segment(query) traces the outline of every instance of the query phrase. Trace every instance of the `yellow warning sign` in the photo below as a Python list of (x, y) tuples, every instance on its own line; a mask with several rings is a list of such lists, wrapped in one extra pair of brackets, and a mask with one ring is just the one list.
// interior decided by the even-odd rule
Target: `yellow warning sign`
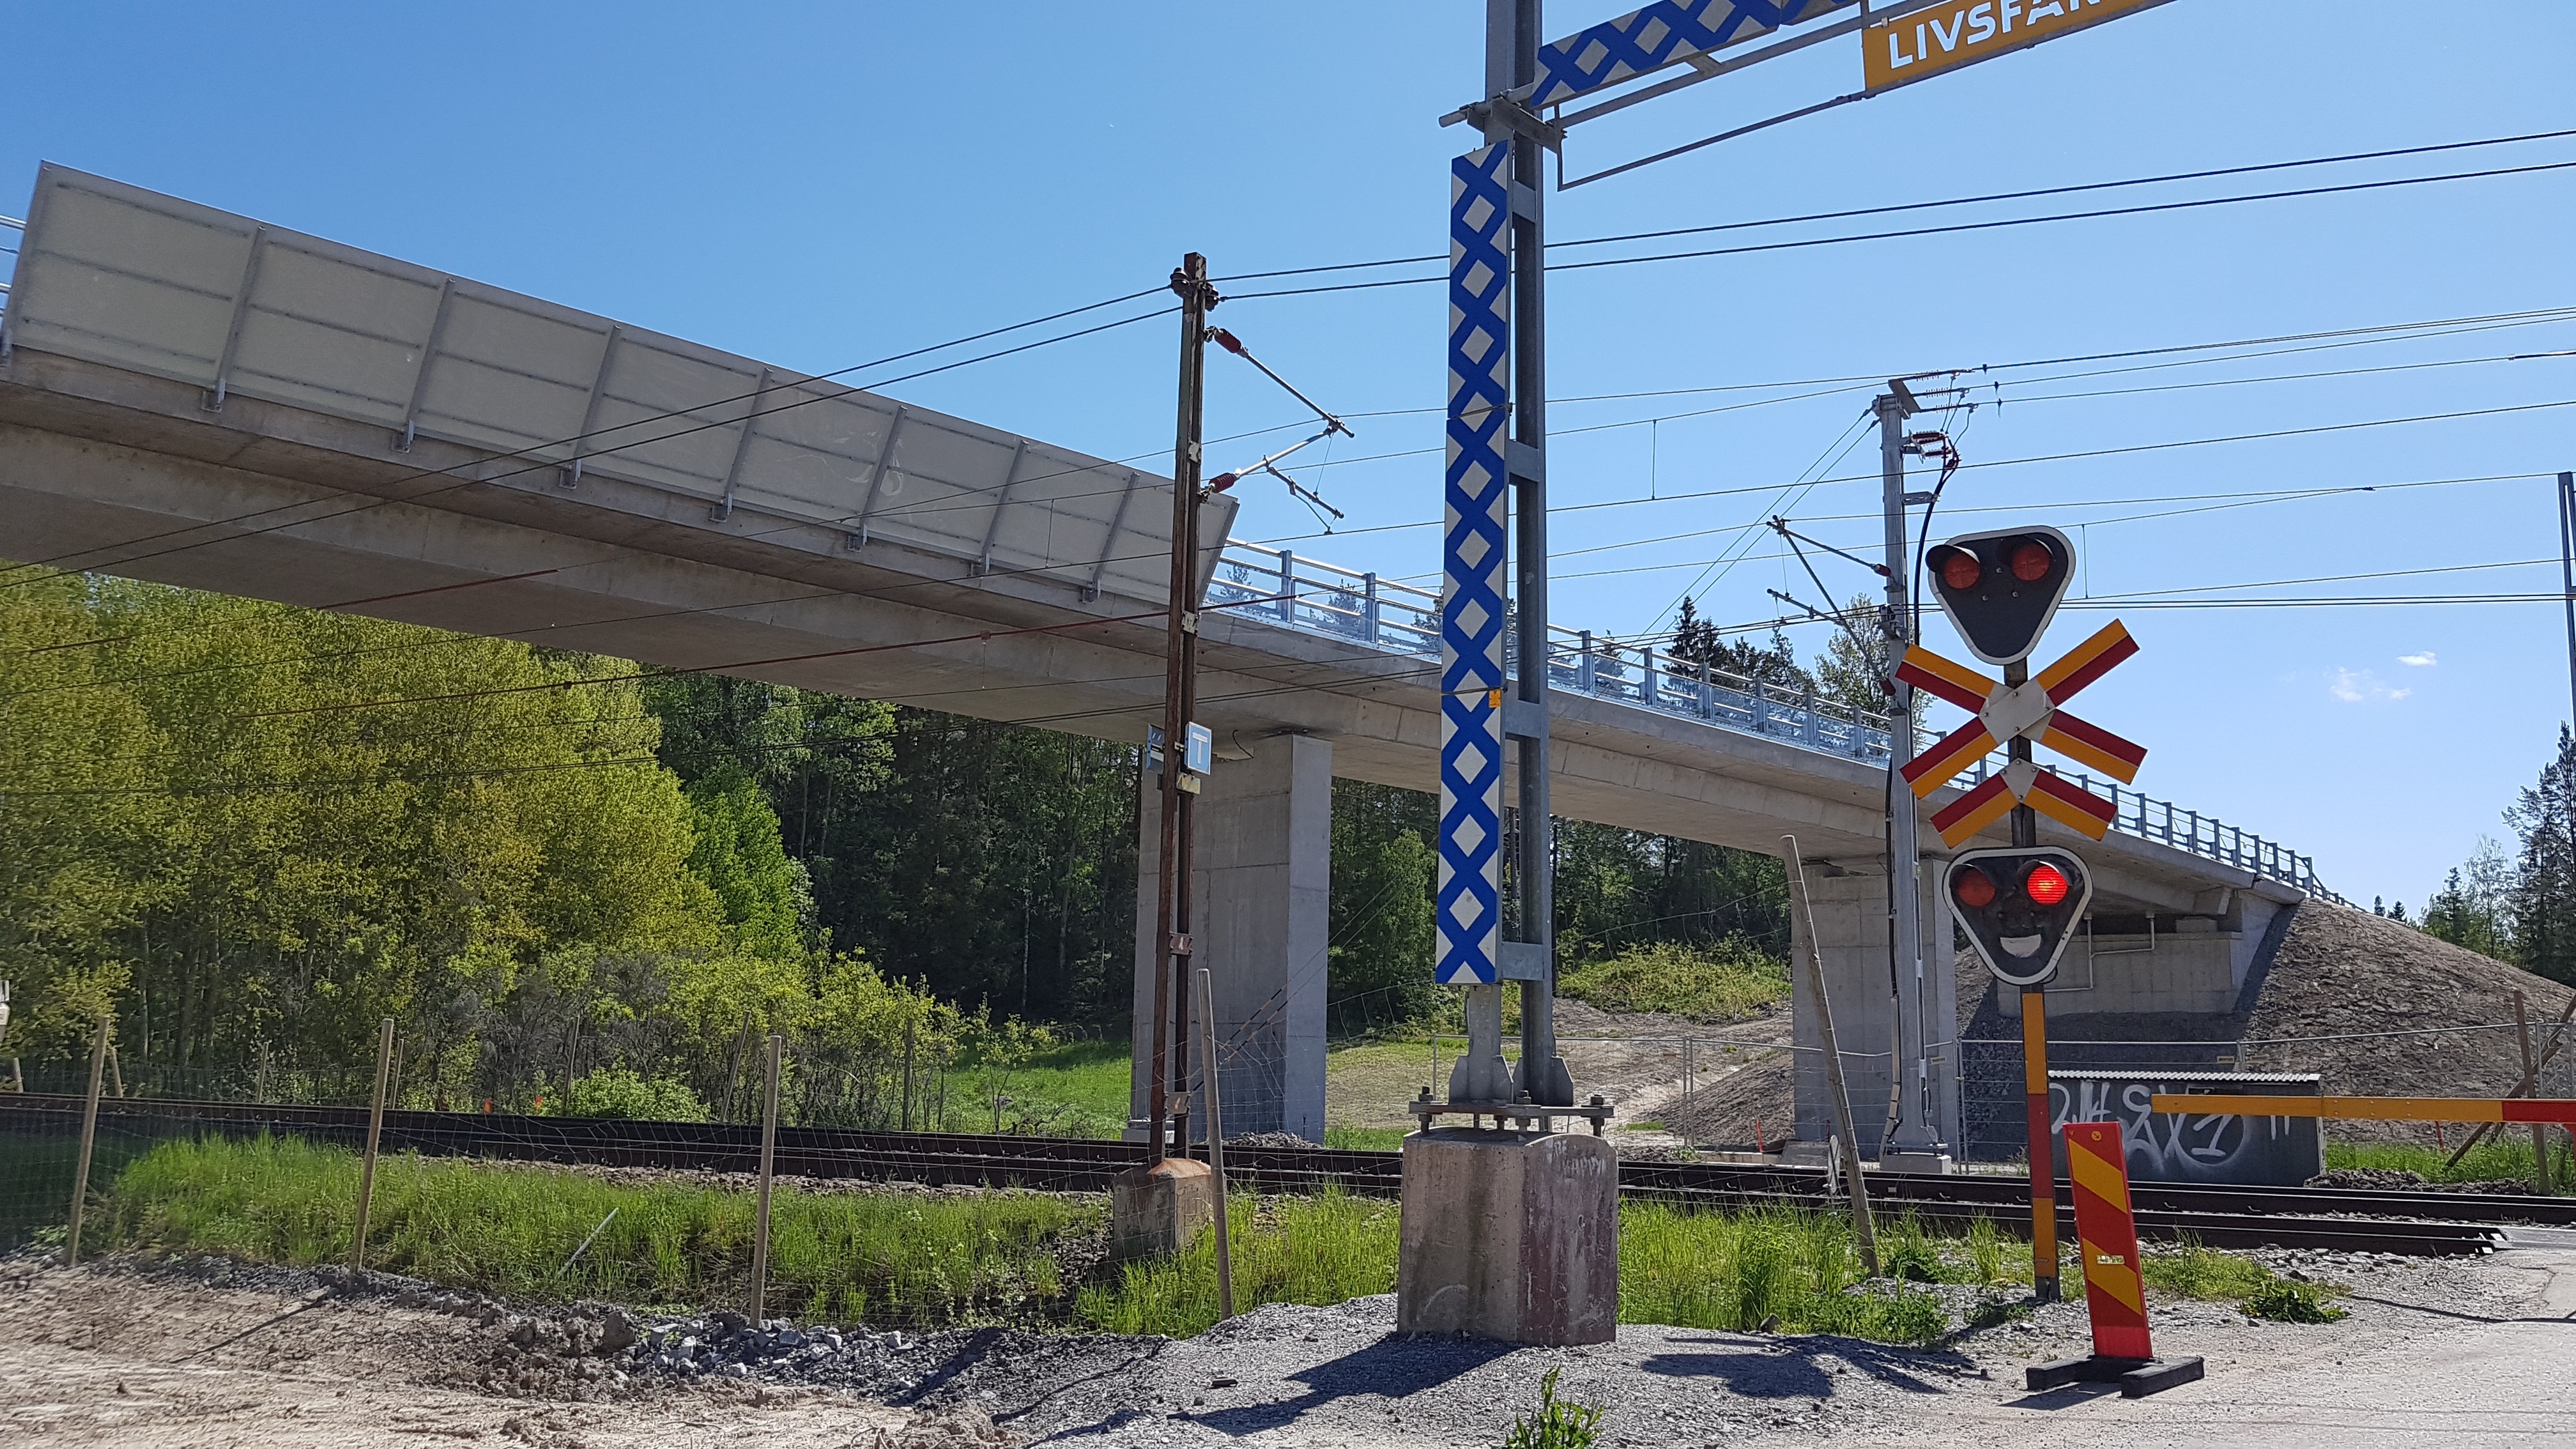
[(2166, 0), (1952, 0), (1863, 31), (1865, 90), (1875, 93), (2046, 41), (2089, 26), (2161, 4)]

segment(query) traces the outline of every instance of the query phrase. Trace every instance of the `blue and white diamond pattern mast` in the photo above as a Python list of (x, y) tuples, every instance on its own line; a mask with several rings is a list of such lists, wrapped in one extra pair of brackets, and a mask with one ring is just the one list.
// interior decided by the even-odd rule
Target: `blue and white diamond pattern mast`
[[(1516, 100), (1537, 77), (1540, 0), (1487, 0), (1485, 99), (1464, 109), (1488, 143), (1452, 163), (1448, 434), (1443, 547), (1440, 884), (1436, 896), (1439, 980), (1465, 988), (1469, 1048), (1452, 1075), (1448, 1102), (1416, 1101), (1423, 1128), (1405, 1136), (1396, 1293), (1398, 1330), (1563, 1346), (1612, 1340), (1618, 1309), (1617, 1160), (1600, 1127), (1611, 1109), (1598, 1097), (1578, 1108), (1554, 1044), (1547, 804), (1544, 345), (1539, 149), (1554, 133)], [(1520, 853), (1515, 868), (1521, 941), (1504, 940), (1500, 885), (1502, 771), (1506, 738), (1517, 742)], [(1522, 1072), (1516, 1083), (1500, 1052), (1502, 982), (1521, 986)], [(1517, 580), (1519, 677), (1505, 678), (1506, 554)], [(1564, 1117), (1590, 1118), (1593, 1134), (1553, 1130)], [(1438, 1126), (1442, 1113), (1468, 1116), (1472, 1126)]]
[(1444, 496), (1440, 782), (1441, 802), (1436, 903), (1438, 981), (1466, 988), (1467, 1048), (1452, 1070), (1447, 1092), (1451, 1103), (1507, 1103), (1514, 1093), (1510, 1070), (1501, 1053), (1500, 894), (1505, 605), (1510, 264), (1510, 141), (1504, 139), (1452, 160), (1447, 437)]

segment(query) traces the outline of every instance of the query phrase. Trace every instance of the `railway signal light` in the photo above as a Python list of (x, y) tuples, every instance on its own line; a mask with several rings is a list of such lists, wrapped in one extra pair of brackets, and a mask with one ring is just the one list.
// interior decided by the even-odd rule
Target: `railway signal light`
[(1956, 856), (1947, 869), (1946, 881), (1955, 914), (1991, 973), (2008, 985), (2035, 987), (2051, 977), (2092, 895), (2092, 884), (2082, 862), (2069, 851), (2045, 847), (1986, 849)]
[(1926, 558), (1943, 609), (1977, 658), (1991, 664), (2008, 665), (2027, 658), (2051, 620), (2073, 575), (2074, 550), (2062, 531), (2044, 526), (1958, 536), (1935, 547)]

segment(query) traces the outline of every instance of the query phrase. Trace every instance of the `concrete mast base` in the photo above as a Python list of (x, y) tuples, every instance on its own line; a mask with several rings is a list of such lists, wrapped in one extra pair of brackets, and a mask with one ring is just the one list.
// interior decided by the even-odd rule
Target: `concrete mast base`
[(1459, 1334), (1514, 1343), (1558, 1346), (1607, 1342), (1614, 1338), (1618, 1306), (1617, 1161), (1610, 1143), (1597, 1136), (1434, 1128), (1404, 1138), (1397, 1331)]
[(1173, 1157), (1149, 1166), (1127, 1169), (1111, 1179), (1111, 1261), (1176, 1256), (1215, 1221), (1216, 1178), (1208, 1163)]

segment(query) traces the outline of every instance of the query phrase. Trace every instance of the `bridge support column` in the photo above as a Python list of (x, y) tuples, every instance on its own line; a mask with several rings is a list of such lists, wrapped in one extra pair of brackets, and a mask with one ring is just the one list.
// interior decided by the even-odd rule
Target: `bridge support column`
[[(1211, 970), (1221, 1058), (1220, 1084), (1228, 1135), (1287, 1131), (1320, 1143), (1323, 1138), (1332, 781), (1330, 741), (1285, 734), (1250, 742), (1251, 760), (1217, 759), (1195, 811), (1198, 861), (1195, 964)], [(1142, 1119), (1151, 1057), (1154, 947), (1152, 940), (1160, 795), (1149, 772), (1140, 815), (1140, 869), (1131, 1119)], [(1192, 1114), (1193, 1133), (1204, 1132), (1204, 1117)]]
[[(1941, 1141), (1955, 1154), (1960, 1139), (1956, 983), (1951, 916), (1936, 886), (1940, 863), (1927, 860), (1919, 884), (1922, 980), (1892, 980), (1889, 898), (1884, 857), (1857, 862), (1807, 862), (1806, 871), (1815, 929), (1863, 1158), (1878, 1157), (1898, 1068), (1906, 1092), (1925, 1091), (1927, 1117)], [(1793, 971), (1796, 1136), (1802, 1150), (1820, 1151), (1834, 1120), (1812, 997), (1804, 971)], [(1808, 945), (1808, 923), (1792, 911), (1793, 937), (1801, 960)], [(1905, 1018), (1900, 1042), (1900, 1000)]]

